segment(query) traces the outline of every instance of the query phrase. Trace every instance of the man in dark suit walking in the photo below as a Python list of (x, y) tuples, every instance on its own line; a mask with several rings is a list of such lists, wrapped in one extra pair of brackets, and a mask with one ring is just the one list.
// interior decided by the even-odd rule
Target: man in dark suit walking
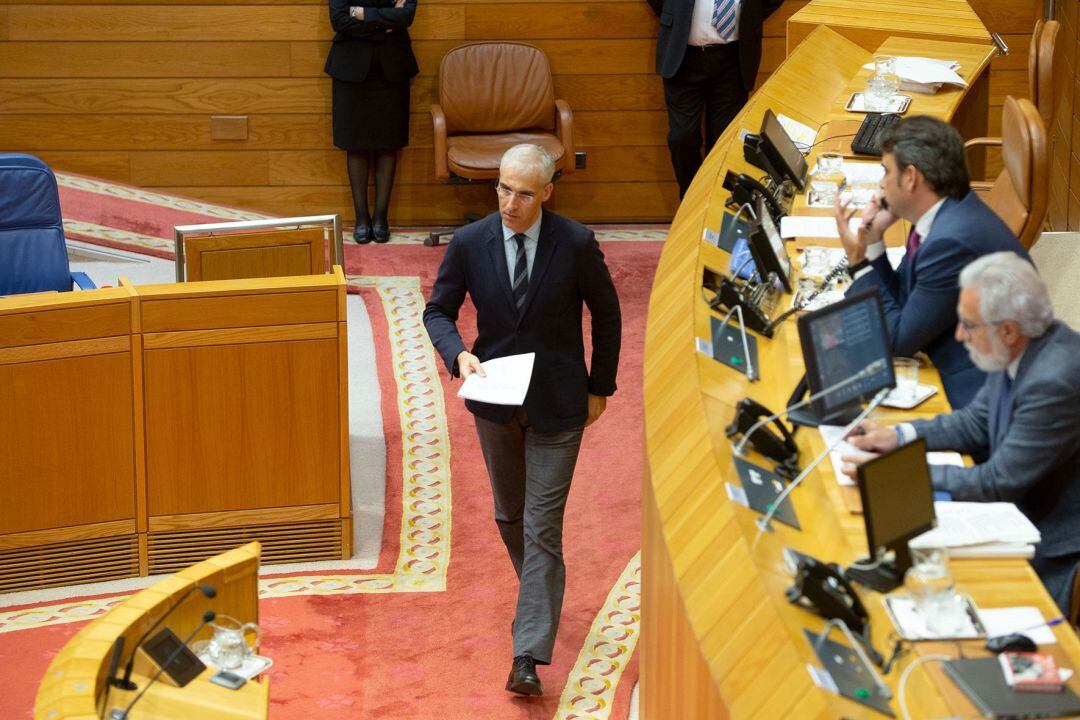
[[(1041, 539), (1031, 564), (1062, 611), (1068, 614), (1080, 549), (1080, 526), (1076, 519), (1080, 509), (1080, 335), (1054, 318), (1047, 288), (1029, 261), (1009, 252), (997, 252), (974, 261), (961, 272), (956, 338), (964, 344), (977, 366), (989, 374), (974, 400), (961, 411), (891, 427), (864, 422), (862, 434), (849, 438), (856, 447), (873, 452), (886, 452), (918, 437), (926, 438), (928, 450), (952, 450), (989, 457), (973, 467), (931, 466), (934, 489), (947, 492), (957, 501), (1014, 502), (1040, 531)], [(851, 464), (866, 458), (844, 457)]]
[[(894, 354), (902, 357), (925, 351), (939, 372), (950, 404), (957, 410), (971, 401), (987, 376), (973, 364), (961, 342), (954, 338), (959, 272), (974, 259), (993, 252), (1008, 251), (1029, 256), (1003, 221), (970, 190), (962, 140), (956, 130), (942, 120), (924, 115), (901, 120), (884, 139), (883, 144), (881, 198), (868, 203), (860, 230), (852, 233), (847, 222), (856, 211), (837, 202), (837, 224), (853, 281), (848, 293), (856, 293), (873, 286), (879, 286)], [(884, 231), (902, 217), (912, 224), (904, 259), (894, 271), (887, 258), (883, 238)]]
[[(536, 354), (531, 381), (522, 407), (465, 401), (473, 414), (493, 493), (496, 523), (520, 582), (512, 631), (514, 661), (505, 689), (524, 695), (541, 695), (542, 689), (535, 665), (549, 665), (561, 611), (565, 581), (562, 541), (563, 514), (584, 429), (604, 412), (607, 397), (615, 392), (621, 333), (621, 315), (616, 292), (594, 234), (583, 225), (542, 209), (553, 190), (554, 160), (536, 145), (517, 145), (503, 155), (498, 184), (499, 212), (458, 230), (449, 245), (424, 312), (424, 322), (433, 345), (454, 376), (484, 375), (481, 363), (494, 358), (532, 352)], [(477, 337), (470, 353), (455, 324), (467, 293), (477, 312)], [(586, 368), (582, 324), (583, 302), (591, 312), (592, 362)]]
[(660, 23), (657, 42), (656, 71), (662, 76), (669, 123), (668, 143), (676, 177), (682, 198), (702, 163), (702, 115), (705, 115), (705, 154), (709, 151), (728, 125), (743, 107), (755, 83), (762, 52), (762, 28), (764, 20), (782, 5), (783, 0), (648, 0)]

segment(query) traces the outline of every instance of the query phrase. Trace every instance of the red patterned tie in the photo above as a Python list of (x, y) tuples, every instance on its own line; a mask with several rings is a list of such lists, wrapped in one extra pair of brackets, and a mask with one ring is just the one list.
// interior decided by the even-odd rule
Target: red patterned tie
[(907, 240), (906, 251), (909, 258), (913, 257), (913, 256), (919, 247), (921, 241), (921, 237), (913, 227)]

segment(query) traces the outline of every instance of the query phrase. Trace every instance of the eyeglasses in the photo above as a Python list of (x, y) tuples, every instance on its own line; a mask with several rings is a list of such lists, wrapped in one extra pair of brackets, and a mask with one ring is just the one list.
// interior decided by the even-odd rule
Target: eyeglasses
[(516, 198), (524, 204), (530, 204), (536, 200), (536, 194), (529, 192), (516, 192), (503, 183), (499, 182), (495, 188), (499, 196), (505, 199), (510, 200)]
[(986, 327), (1000, 324), (997, 322), (973, 322), (962, 318), (958, 318), (958, 322), (960, 327), (966, 335), (970, 335), (972, 331), (982, 327)]

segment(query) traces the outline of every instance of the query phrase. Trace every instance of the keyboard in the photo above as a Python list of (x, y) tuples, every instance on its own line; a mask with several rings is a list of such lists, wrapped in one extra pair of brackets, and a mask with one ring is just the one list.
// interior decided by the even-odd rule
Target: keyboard
[(886, 131), (900, 120), (900, 115), (892, 113), (872, 113), (867, 113), (855, 137), (851, 143), (851, 150), (858, 154), (871, 155), (880, 157), (882, 153), (882, 139)]

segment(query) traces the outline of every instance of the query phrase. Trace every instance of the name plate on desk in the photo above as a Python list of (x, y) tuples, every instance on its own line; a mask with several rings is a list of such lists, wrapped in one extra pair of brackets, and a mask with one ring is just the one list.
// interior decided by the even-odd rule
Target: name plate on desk
[[(736, 457), (733, 460), (750, 508), (764, 515), (768, 513), (785, 486), (780, 477), (775, 473)], [(789, 497), (785, 498), (776, 511), (773, 518), (794, 528), (802, 530)]]

